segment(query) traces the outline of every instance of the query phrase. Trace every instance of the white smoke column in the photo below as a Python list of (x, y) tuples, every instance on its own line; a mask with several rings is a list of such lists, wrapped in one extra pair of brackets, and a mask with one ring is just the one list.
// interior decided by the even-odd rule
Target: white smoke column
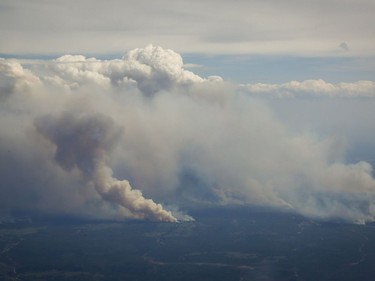
[(124, 216), (133, 218), (157, 221), (175, 222), (178, 220), (168, 211), (163, 209), (162, 205), (156, 204), (153, 200), (144, 198), (141, 191), (132, 188), (127, 180), (120, 181), (113, 177), (111, 168), (107, 164), (108, 153), (111, 151), (122, 132), (120, 128), (116, 126), (110, 118), (99, 114), (92, 115), (82, 114), (77, 114), (73, 112), (66, 112), (57, 118), (50, 116), (45, 116), (37, 119), (35, 124), (37, 129), (41, 134), (52, 142), (56, 147), (55, 159), (60, 166), (67, 170), (78, 168), (81, 172), (86, 182), (93, 185), (98, 193), (104, 200), (123, 207), (122, 212)]
[(96, 189), (103, 199), (117, 204), (129, 210), (136, 218), (145, 219), (153, 221), (162, 221), (175, 222), (178, 220), (168, 211), (164, 210), (161, 204), (156, 204), (153, 200), (144, 198), (141, 191), (133, 189), (132, 188), (127, 180), (118, 180), (112, 177), (112, 170), (103, 163), (98, 163), (97, 167), (94, 174), (94, 182)]

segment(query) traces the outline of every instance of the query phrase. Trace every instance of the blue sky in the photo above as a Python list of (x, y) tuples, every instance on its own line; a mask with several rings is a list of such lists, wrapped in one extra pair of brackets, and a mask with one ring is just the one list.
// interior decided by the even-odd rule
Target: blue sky
[(375, 75), (375, 59), (371, 58), (339, 57), (308, 57), (252, 55), (216, 55), (212, 56), (193, 54), (183, 54), (184, 60), (187, 63), (199, 64), (191, 70), (203, 76), (214, 75), (219, 75), (226, 79), (236, 83), (283, 83), (294, 80), (322, 79), (328, 82), (335, 83), (344, 81), (353, 82), (360, 80), (372, 80)]

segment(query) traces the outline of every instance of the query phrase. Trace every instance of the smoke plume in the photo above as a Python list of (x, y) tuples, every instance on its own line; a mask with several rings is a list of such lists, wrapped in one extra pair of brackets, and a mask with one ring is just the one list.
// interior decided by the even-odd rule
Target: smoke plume
[(113, 178), (111, 169), (107, 163), (108, 152), (112, 149), (114, 145), (118, 140), (122, 130), (116, 126), (110, 118), (98, 114), (94, 115), (76, 114), (69, 112), (57, 118), (50, 116), (41, 117), (36, 120), (36, 127), (38, 131), (56, 145), (56, 150), (55, 159), (62, 168), (69, 170), (78, 168), (87, 182), (92, 184), (103, 199), (114, 204), (120, 205), (125, 216), (140, 219), (145, 219), (155, 221), (162, 221), (173, 222), (177, 221), (169, 211), (164, 210), (162, 206), (149, 199), (145, 199), (139, 190), (132, 189), (128, 181), (124, 180), (121, 181)]
[[(117, 219), (132, 218), (160, 221), (192, 220), (186, 213), (198, 207), (233, 205), (257, 205), (290, 210), (308, 216), (326, 219), (335, 218), (362, 223), (375, 220), (375, 183), (371, 159), (371, 148), (375, 138), (373, 99), (374, 82), (368, 81), (332, 84), (319, 80), (309, 80), (278, 85), (259, 84), (240, 86), (231, 84), (216, 76), (204, 78), (186, 70), (180, 54), (152, 45), (130, 51), (120, 59), (104, 60), (77, 55), (66, 55), (53, 60), (24, 65), (14, 60), (0, 59), (0, 212), (11, 212), (17, 210), (76, 215), (85, 217)], [(353, 147), (353, 141), (364, 145)], [(349, 160), (348, 153), (355, 154)], [(361, 155), (354, 151), (365, 151)], [(310, 131), (307, 125), (314, 125)]]

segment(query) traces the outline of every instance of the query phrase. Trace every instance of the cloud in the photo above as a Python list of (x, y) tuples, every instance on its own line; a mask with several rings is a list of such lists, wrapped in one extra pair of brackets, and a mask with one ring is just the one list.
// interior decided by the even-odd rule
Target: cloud
[[(112, 0), (105, 3), (98, 1), (77, 1), (67, 0), (62, 3), (31, 0), (26, 2), (9, 0), (3, 0), (0, 12), (0, 23), (2, 34), (0, 41), (0, 53), (87, 53), (98, 52), (108, 54), (122, 52), (124, 47), (133, 48), (153, 42), (159, 45), (168, 46), (180, 52), (190, 52), (210, 54), (268, 54), (320, 56), (344, 55), (336, 46), (345, 38), (348, 42), (356, 42), (351, 47), (351, 52), (345, 55), (372, 57), (374, 53), (373, 25), (374, 3), (370, 0), (346, 0), (344, 5), (339, 0), (295, 1), (291, 0), (283, 1), (236, 1), (236, 5), (227, 1), (184, 1), (172, 2), (163, 0), (150, 4), (149, 1), (141, 0), (136, 2)], [(101, 15), (94, 18), (92, 14)]]
[(200, 64), (188, 63), (189, 64), (184, 64), (183, 67), (186, 68), (200, 68), (204, 66)]
[(18, 62), (11, 60), (7, 60), (0, 58), (0, 100), (5, 98), (10, 95), (14, 92), (17, 92), (25, 90), (29, 87), (37, 86), (40, 82), (38, 77), (37, 77), (29, 71), (23, 68)]
[[(23, 210), (72, 214), (100, 218), (124, 219), (129, 218), (170, 221), (177, 219), (192, 219), (184, 211), (198, 207), (233, 204), (270, 206), (294, 211), (309, 216), (324, 218), (339, 218), (361, 223), (375, 220), (375, 182), (370, 164), (364, 161), (345, 163), (345, 147), (333, 136), (327, 137), (289, 130), (263, 101), (248, 94), (256, 91), (248, 85), (237, 87), (218, 77), (203, 78), (185, 69), (181, 56), (173, 51), (150, 45), (129, 51), (122, 59), (102, 60), (76, 55), (66, 55), (54, 60), (30, 66), (30, 70), (25, 69), (18, 63), (16, 73), (21, 73), (13, 84), (23, 85), (29, 79), (37, 82), (13, 88), (0, 103), (0, 176), (2, 183), (0, 190), (1, 207), (7, 211)], [(269, 95), (282, 90), (301, 92), (328, 93), (346, 89), (347, 93), (368, 92), (373, 86), (373, 82), (331, 84), (317, 80), (276, 85), (254, 86), (257, 91), (263, 87)], [(10, 74), (8, 66), (2, 68), (1, 76)], [(8, 65), (9, 60), (2, 60), (3, 64)], [(174, 206), (168, 211), (165, 206)]]
[(242, 85), (240, 86), (240, 90), (248, 94), (260, 97), (285, 98), (317, 97), (344, 98), (371, 98), (375, 97), (375, 81), (360, 81), (352, 83), (342, 83), (332, 84), (320, 79), (321, 80), (306, 80), (301, 82), (297, 81), (294, 81), (282, 84), (265, 84), (261, 83)]
[(146, 48), (130, 50), (122, 59), (107, 61), (101, 61), (94, 58), (87, 58), (81, 55), (65, 55), (56, 59), (53, 64), (46, 65), (47, 69), (55, 75), (44, 77), (49, 81), (70, 89), (78, 88), (87, 85), (91, 86), (108, 87), (112, 84), (115, 86), (125, 85), (132, 86), (133, 84), (146, 95), (150, 95), (161, 90), (171, 90), (175, 85), (186, 86), (198, 82), (202, 82), (205, 80), (193, 73), (184, 69), (182, 59), (180, 55), (171, 50), (149, 45)]

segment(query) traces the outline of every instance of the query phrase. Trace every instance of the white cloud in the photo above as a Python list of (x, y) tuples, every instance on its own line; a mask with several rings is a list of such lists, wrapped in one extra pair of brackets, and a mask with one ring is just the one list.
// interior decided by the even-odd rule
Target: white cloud
[(7, 60), (0, 58), (0, 99), (8, 96), (14, 92), (18, 92), (23, 91), (30, 87), (36, 86), (40, 83), (39, 78), (29, 71), (21, 66), (17, 61), (11, 60)]
[(293, 81), (282, 84), (267, 84), (261, 83), (241, 85), (239, 89), (249, 94), (261, 97), (286, 98), (314, 97), (349, 98), (371, 98), (375, 97), (375, 81), (360, 81), (352, 83), (342, 83), (332, 84), (320, 79), (321, 80), (306, 80), (301, 82), (297, 81)]
[(171, 90), (175, 85), (188, 86), (198, 82), (204, 82), (205, 80), (191, 72), (184, 69), (182, 59), (180, 55), (171, 50), (150, 45), (145, 48), (141, 49), (140, 48), (129, 51), (122, 59), (118, 59), (107, 61), (103, 61), (92, 58), (87, 58), (81, 55), (65, 55), (57, 59), (52, 63), (46, 64), (47, 69), (52, 75), (46, 76), (45, 79), (65, 86), (69, 88), (77, 88), (86, 85), (95, 85), (103, 87), (109, 87), (111, 83), (116, 86), (127, 84), (131, 86), (135, 82), (140, 90), (145, 94), (150, 95), (160, 90)]
[(173, 51), (151, 46), (131, 50), (122, 59), (106, 60), (67, 55), (46, 63), (33, 65), (32, 71), (24, 69), (19, 63), (11, 66), (8, 60), (2, 60), (1, 76), (16, 77), (14, 85), (34, 81), (26, 87), (13, 87), (0, 102), (0, 177), (4, 183), (0, 188), (0, 204), (3, 208), (61, 212), (68, 210), (73, 213), (90, 217), (137, 218), (171, 220), (169, 212), (155, 202), (160, 202), (189, 209), (196, 205), (229, 204), (264, 205), (292, 209), (301, 214), (323, 218), (336, 217), (358, 222), (375, 220), (375, 181), (370, 164), (364, 161), (349, 164), (344, 161), (345, 149), (335, 137), (324, 138), (300, 132), (291, 133), (264, 102), (250, 96), (249, 92), (283, 93), (288, 92), (294, 94), (312, 92), (314, 96), (331, 95), (341, 97), (370, 92), (375, 85), (371, 82), (329, 84), (319, 79), (275, 85), (246, 85), (239, 89), (217, 77), (202, 78), (184, 69), (181, 56)]

